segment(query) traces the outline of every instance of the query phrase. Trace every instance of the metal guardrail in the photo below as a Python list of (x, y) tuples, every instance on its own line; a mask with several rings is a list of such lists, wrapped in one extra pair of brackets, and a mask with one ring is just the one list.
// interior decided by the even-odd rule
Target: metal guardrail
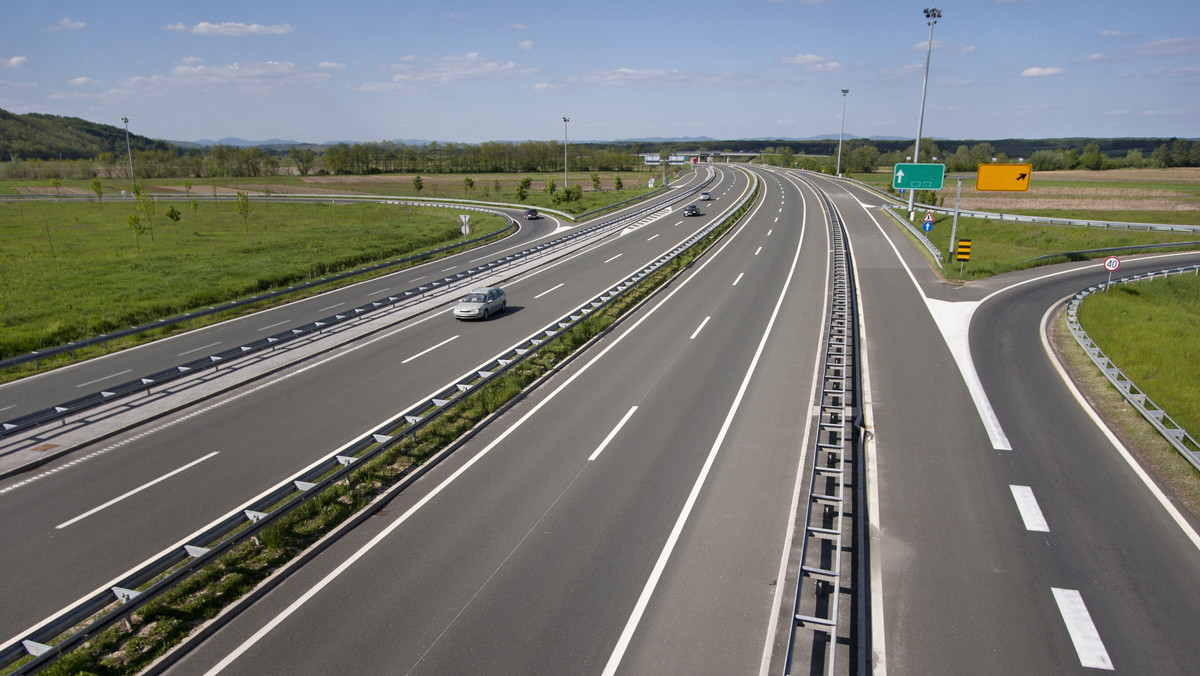
[[(860, 653), (869, 639), (863, 633), (869, 623), (861, 617), (856, 628), (848, 629), (840, 622), (850, 612), (841, 608), (843, 593), (859, 599), (868, 591), (845, 581), (854, 554), (864, 559), (861, 540), (850, 547), (849, 538), (864, 527), (859, 516), (865, 496), (860, 488), (862, 439), (861, 384), (858, 360), (858, 329), (856, 295), (848, 245), (843, 224), (827, 195), (818, 190), (830, 219), (832, 240), (833, 283), (822, 373), (817, 434), (807, 500), (805, 525), (783, 674), (816, 673), (821, 663), (829, 676), (836, 674), (839, 645), (858, 643)], [(811, 629), (811, 650), (806, 660), (797, 658), (797, 647), (803, 626)], [(848, 546), (853, 556), (842, 558)], [(806, 579), (815, 581), (810, 587), (804, 583)]]
[[(1148, 223), (1106, 221), (1091, 219), (1071, 219), (963, 210), (957, 212), (962, 216), (992, 220), (1037, 223), (1065, 226), (1176, 232), (1193, 232), (1200, 233), (1200, 226), (1152, 224)], [(888, 199), (896, 199), (896, 197), (874, 185), (852, 178), (823, 175), (828, 178), (853, 183), (870, 190)], [(914, 203), (914, 209), (926, 210), (944, 214), (954, 214), (954, 208)]]
[(939, 249), (927, 238), (925, 234), (912, 225), (909, 221), (898, 214), (893, 206), (885, 204), (883, 208), (888, 213), (896, 220), (906, 227), (925, 247), (934, 258), (939, 268), (943, 268), (943, 256)]
[(1068, 301), (1066, 316), (1069, 329), (1076, 340), (1109, 381), (1140, 414), (1196, 469), (1200, 470), (1200, 443), (1157, 405), (1123, 373), (1089, 336), (1078, 321), (1078, 308), (1086, 296), (1108, 289), (1110, 285), (1152, 280), (1174, 274), (1187, 274), (1200, 275), (1200, 264), (1130, 276), (1092, 286), (1080, 291)]
[(98, 407), (208, 369), (214, 369), (235, 359), (278, 347), (290, 341), (319, 332), (329, 327), (365, 316), (373, 311), (396, 307), (403, 303), (423, 297), (426, 292), (439, 290), (452, 284), (492, 270), (577, 239), (596, 235), (616, 224), (686, 199), (714, 179), (711, 172), (706, 181), (691, 190), (617, 218), (611, 219), (501, 258), (378, 300), (244, 344), (202, 357), (43, 409), (0, 423), (0, 439)]
[[(127, 574), (108, 588), (102, 589), (0, 646), (0, 670), (30, 655), (34, 658), (10, 673), (33, 674), (132, 614), (194, 574), (343, 479), (365, 463), (401, 443), (448, 410), (536, 353), (538, 349), (566, 334), (580, 322), (605, 307), (709, 235), (728, 220), (737, 217), (757, 192), (757, 178), (742, 199), (709, 225), (629, 277), (487, 363), (468, 372), (436, 394), (362, 436), (304, 472), (284, 482), (259, 499), (236, 510), (209, 529), (188, 538), (188, 543), (164, 552), (148, 564)], [(659, 204), (659, 208), (678, 200), (674, 199)]]

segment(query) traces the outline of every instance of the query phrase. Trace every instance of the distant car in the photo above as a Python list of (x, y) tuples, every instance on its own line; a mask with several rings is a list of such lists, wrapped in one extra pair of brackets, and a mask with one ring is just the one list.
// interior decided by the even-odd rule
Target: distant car
[(523, 216), (525, 220), (534, 220), (540, 218), (539, 212), (535, 209), (530, 208), (525, 210)]
[(493, 314), (504, 311), (506, 307), (506, 294), (500, 287), (484, 287), (472, 290), (460, 300), (459, 304), (454, 309), (453, 314), (456, 319), (486, 319)]
[(706, 192), (701, 192), (699, 198), (702, 201), (707, 201), (711, 200), (711, 196), (709, 192), (705, 191)]
[(692, 204), (685, 207), (683, 211), (683, 216), (697, 216), (701, 215), (700, 209), (697, 204)]

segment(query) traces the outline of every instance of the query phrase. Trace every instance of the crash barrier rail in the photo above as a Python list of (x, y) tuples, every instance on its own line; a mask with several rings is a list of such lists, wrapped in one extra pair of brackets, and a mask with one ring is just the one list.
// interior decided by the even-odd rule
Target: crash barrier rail
[(0, 670), (30, 655), (34, 658), (8, 673), (32, 675), (115, 624), (123, 621), (152, 600), (169, 591), (240, 544), (255, 538), (266, 528), (346, 478), (358, 468), (411, 437), (442, 414), (502, 376), (595, 313), (602, 310), (729, 221), (738, 219), (758, 193), (757, 177), (749, 190), (717, 219), (629, 277), (492, 360), (468, 372), (436, 394), (348, 444), (300, 474), (278, 485), (264, 496), (236, 510), (206, 530), (189, 537), (187, 544), (167, 550), (145, 565), (132, 571), (0, 647)]
[[(857, 644), (860, 664), (868, 639), (863, 633), (868, 623), (860, 616), (857, 630), (840, 623), (852, 612), (841, 607), (843, 593), (859, 600), (860, 614), (867, 591), (857, 582), (846, 581), (855, 566), (853, 556), (842, 558), (851, 536), (863, 530), (865, 491), (861, 490), (862, 424), (856, 289), (844, 226), (828, 195), (817, 189), (830, 220), (833, 264), (832, 289), (822, 372), (817, 432), (806, 507), (804, 533), (796, 579), (795, 595), (783, 674), (815, 673), (821, 663), (829, 676), (836, 674), (838, 647)], [(796, 655), (805, 627), (811, 629), (809, 655)], [(861, 536), (853, 549), (861, 563), (865, 556)]]
[(1022, 262), (1030, 262), (1059, 257), (1069, 257), (1105, 253), (1117, 253), (1125, 251), (1139, 251), (1149, 249), (1174, 248), (1178, 247), (1185, 248), (1200, 246), (1200, 241), (1183, 241), (1177, 242), (1135, 245), (1129, 246), (1113, 247), (1047, 254), (1028, 259)]
[[(508, 220), (508, 225), (501, 230), (470, 240), (456, 243), (421, 253), (336, 274), (218, 305), (100, 335), (0, 360), (0, 369), (4, 369), (67, 353), (74, 354), (78, 349), (106, 344), (110, 341), (192, 321), (198, 319), (247, 306), (384, 269), (433, 257), (454, 249), (463, 248), (503, 235), (516, 227), (515, 221), (506, 214), (488, 209), (477, 208), (472, 210), (502, 216)], [(419, 206), (445, 206), (432, 204)]]
[(262, 338), (153, 373), (0, 423), (0, 439), (98, 407), (208, 369), (214, 369), (235, 359), (274, 349), (288, 342), (345, 322), (357, 319), (377, 310), (400, 307), (401, 303), (422, 298), (426, 292), (439, 291), (453, 284), (518, 261), (580, 238), (598, 236), (611, 227), (686, 199), (712, 181), (714, 175), (711, 171), (707, 180), (691, 190), (617, 218), (611, 219), (495, 260), (357, 307)]
[(1140, 414), (1196, 469), (1200, 470), (1200, 443), (1156, 404), (1120, 370), (1089, 336), (1078, 321), (1078, 309), (1084, 298), (1094, 293), (1105, 291), (1112, 285), (1164, 278), (1174, 274), (1187, 274), (1200, 275), (1200, 264), (1129, 276), (1091, 286), (1079, 292), (1068, 301), (1066, 312), (1067, 324), (1073, 336), (1109, 381)]
[[(520, 209), (527, 205), (471, 201), (453, 198), (425, 198), (420, 200), (402, 197), (357, 196), (345, 195), (290, 194), (281, 198), (326, 199), (360, 202), (373, 202), (435, 208), (453, 207), (457, 209), (498, 215), (508, 219), (508, 226), (500, 230), (483, 236), (413, 255), (329, 276), (246, 298), (92, 337), (0, 360), (0, 370), (67, 353), (75, 354), (78, 349), (99, 345), (106, 345), (110, 341), (192, 321), (201, 318), (377, 271), (439, 255), (460, 248), (465, 248), (505, 234), (516, 227), (516, 222), (508, 215), (489, 207)], [(554, 209), (540, 209), (544, 212), (553, 213), (575, 222), (596, 214), (621, 208), (626, 205), (654, 197), (668, 189), (665, 187), (575, 216)]]
[(906, 227), (925, 247), (934, 258), (939, 268), (943, 268), (943, 257), (941, 251), (928, 239), (924, 233), (915, 227), (905, 218), (898, 214), (893, 206), (885, 204), (883, 208), (895, 219)]
[[(1200, 226), (1155, 224), (1145, 223), (1108, 221), (1089, 219), (1073, 219), (965, 210), (958, 209), (959, 216), (992, 220), (1036, 223), (1065, 226), (1174, 232), (1200, 232)], [(826, 175), (825, 177), (853, 183), (870, 190), (886, 198), (899, 201), (897, 196), (882, 190), (877, 186), (856, 179)], [(914, 210), (923, 210), (952, 215), (956, 209), (949, 207), (914, 203)]]

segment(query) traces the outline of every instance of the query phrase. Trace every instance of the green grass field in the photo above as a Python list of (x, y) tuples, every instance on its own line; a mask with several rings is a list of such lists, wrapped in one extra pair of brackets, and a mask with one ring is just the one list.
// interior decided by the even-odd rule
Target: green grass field
[[(1168, 233), (1028, 224), (959, 217), (954, 239), (971, 239), (971, 259), (963, 265), (946, 258), (950, 243), (953, 216), (934, 213), (933, 230), (926, 235), (943, 253), (944, 275), (950, 279), (977, 279), (1020, 269), (1089, 258), (1104, 258), (1107, 254), (1102, 253), (1031, 260), (1047, 254), (1174, 242), (1200, 242), (1200, 233)], [(1136, 252), (1132, 250), (1118, 253), (1125, 256)], [(1200, 248), (1200, 244), (1181, 248)]]
[(1195, 436), (1200, 432), (1200, 361), (1195, 357), (1200, 345), (1200, 278), (1188, 274), (1161, 279), (1113, 286), (1109, 292), (1093, 294), (1087, 297), (1080, 306), (1079, 321), (1088, 334), (1126, 375), (1181, 426)]
[[(126, 220), (134, 210), (132, 202), (105, 201), (100, 204), (27, 200), (0, 202), (0, 355), (9, 356), (145, 322), (429, 248), (434, 248), (463, 238), (458, 211), (377, 204), (334, 205), (252, 200), (246, 219), (236, 213), (233, 201), (199, 202), (194, 211), (186, 202), (157, 201), (152, 231), (136, 237)], [(500, 217), (473, 213), (470, 221), (475, 235), (498, 230), (508, 222)], [(178, 225), (164, 215), (171, 205), (183, 212)]]

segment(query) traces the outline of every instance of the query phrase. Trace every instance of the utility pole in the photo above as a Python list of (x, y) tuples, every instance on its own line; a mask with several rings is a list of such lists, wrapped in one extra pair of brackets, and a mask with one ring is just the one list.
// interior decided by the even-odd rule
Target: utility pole
[(844, 133), (844, 122), (846, 101), (846, 97), (849, 92), (849, 89), (842, 89), (843, 103), (841, 119), (841, 128), (839, 134), (838, 156), (837, 160), (836, 175), (840, 177), (841, 176), (840, 167), (840, 163), (842, 152), (842, 144)]
[(565, 191), (568, 186), (567, 161), (567, 125), (571, 119), (567, 116), (563, 116), (562, 119), (564, 123), (564, 181), (563, 188)]
[(123, 117), (122, 120), (125, 126), (125, 131), (127, 146), (127, 152), (131, 181), (133, 181), (136, 187), (136, 179), (134, 175), (130, 145), (128, 125), (129, 121), (128, 117)]
[[(913, 163), (919, 163), (919, 149), (923, 128), (923, 116), (925, 104), (932, 44), (933, 27), (942, 15), (941, 9), (933, 8), (923, 9), (929, 28), (929, 36), (927, 46), (927, 54), (922, 91), (921, 104), (916, 141), (913, 157)], [(914, 208), (915, 190), (910, 190), (908, 208), (910, 222), (914, 217)]]

